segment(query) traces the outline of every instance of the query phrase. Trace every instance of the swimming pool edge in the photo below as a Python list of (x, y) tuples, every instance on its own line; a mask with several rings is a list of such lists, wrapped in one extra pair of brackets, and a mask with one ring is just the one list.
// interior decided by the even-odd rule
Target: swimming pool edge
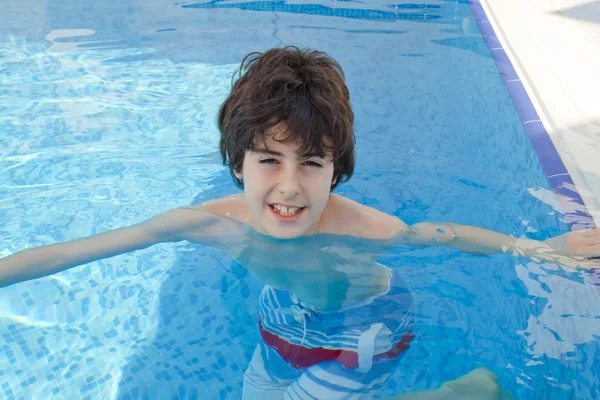
[(528, 137), (536, 154), (552, 190), (557, 198), (566, 223), (570, 230), (595, 229), (599, 221), (595, 221), (580, 193), (578, 187), (575, 183), (552, 140), (546, 127), (548, 123), (542, 110), (538, 112), (524, 84), (524, 79), (522, 71), (517, 71), (510, 58), (506, 48), (502, 43), (481, 1), (477, 0), (472, 0), (468, 3), (481, 34), (512, 99)]

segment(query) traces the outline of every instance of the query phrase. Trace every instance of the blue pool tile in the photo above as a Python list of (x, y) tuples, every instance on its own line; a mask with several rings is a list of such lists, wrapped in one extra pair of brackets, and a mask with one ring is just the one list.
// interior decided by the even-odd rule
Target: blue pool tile
[(491, 25), (492, 24), (480, 24), (479, 27), (481, 34), (485, 37), (496, 37), (496, 35)]
[(471, 4), (471, 9), (473, 14), (476, 19), (487, 19), (487, 17), (480, 3), (476, 1), (472, 1)]
[(182, 385), (180, 384), (177, 389), (177, 396), (182, 399), (184, 399), (186, 395), (186, 389), (185, 385)]
[(556, 175), (548, 178), (554, 188), (563, 196), (573, 202), (579, 204), (583, 202), (578, 198), (575, 186), (570, 176), (566, 175)]
[(509, 68), (513, 69), (512, 68), (512, 64), (511, 66), (508, 56), (503, 48), (497, 48), (490, 51), (493, 59), (498, 63), (503, 63), (504, 65), (504, 69)]
[(483, 38), (489, 49), (501, 48), (502, 46), (499, 40), (496, 36), (487, 36)]
[(549, 177), (556, 175), (568, 173), (563, 163), (546, 130), (541, 121), (536, 121), (524, 124), (525, 129), (539, 158), (545, 173)]
[(104, 336), (108, 339), (110, 339), (118, 336), (118, 332), (114, 329), (111, 329), (111, 330), (105, 333), (104, 332)]
[(517, 81), (519, 78), (510, 61), (504, 50), (505, 49), (499, 49), (495, 50), (491, 50), (491, 53), (501, 76), (506, 83)]
[(139, 399), (140, 397), (139, 391), (137, 387), (134, 387), (132, 390), (123, 397), (123, 400), (130, 400)]
[(535, 120), (540, 120), (532, 104), (526, 91), (521, 82), (507, 82), (506, 85), (515, 105), (515, 106), (520, 117), (523, 122)]

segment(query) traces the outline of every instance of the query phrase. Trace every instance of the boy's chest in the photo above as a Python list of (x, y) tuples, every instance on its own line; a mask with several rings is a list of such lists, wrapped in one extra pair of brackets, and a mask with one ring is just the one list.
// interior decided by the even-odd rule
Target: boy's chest
[(291, 241), (280, 241), (269, 238), (252, 238), (245, 249), (235, 259), (256, 277), (276, 289), (292, 291), (301, 299), (320, 308), (337, 308), (350, 302), (357, 302), (369, 296), (381, 291), (389, 276), (389, 270), (375, 262), (379, 253), (363, 246), (352, 246), (352, 242), (332, 241), (327, 236), (317, 235), (317, 236)]
[(238, 262), (246, 266), (258, 264), (271, 268), (279, 268), (296, 269), (300, 271), (306, 271), (318, 266), (332, 266), (348, 263), (366, 265), (373, 264), (379, 255), (377, 249), (364, 247), (360, 248), (352, 247), (352, 243), (345, 243), (341, 240), (328, 240), (331, 235), (314, 235), (316, 236), (292, 240), (278, 240), (264, 237), (251, 239), (238, 258)]

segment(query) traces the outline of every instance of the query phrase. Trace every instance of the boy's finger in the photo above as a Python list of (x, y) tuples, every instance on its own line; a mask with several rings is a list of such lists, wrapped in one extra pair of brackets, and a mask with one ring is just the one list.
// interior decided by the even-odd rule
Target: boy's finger
[(599, 236), (600, 238), (600, 228), (595, 228), (597, 229), (593, 229), (581, 231), (577, 232), (583, 237), (587, 238)]
[(600, 257), (600, 243), (593, 243), (595, 244), (584, 245), (580, 254), (579, 255), (587, 258), (591, 258)]
[(590, 242), (600, 243), (600, 230), (593, 230), (593, 231), (582, 233), (578, 240), (580, 240), (586, 243)]

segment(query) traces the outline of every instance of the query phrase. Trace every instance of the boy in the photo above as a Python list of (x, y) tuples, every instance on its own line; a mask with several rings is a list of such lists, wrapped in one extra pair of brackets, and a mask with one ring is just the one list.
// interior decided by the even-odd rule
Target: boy
[[(266, 284), (259, 302), (259, 327), (263, 341), (259, 344), (244, 377), (244, 399), (369, 399), (378, 392), (412, 340), (410, 292), (397, 273), (375, 262), (382, 253), (397, 245), (446, 245), (477, 254), (511, 252), (573, 268), (599, 267), (599, 263), (583, 258), (600, 256), (600, 230), (571, 233), (543, 242), (516, 238), (479, 228), (452, 224), (420, 223), (410, 227), (397, 218), (331, 193), (336, 186), (350, 178), (354, 169), (353, 113), (340, 64), (323, 53), (290, 47), (249, 54), (242, 62), (238, 78), (219, 113), (220, 151), (235, 181), (244, 193), (162, 213), (140, 224), (69, 242), (27, 250), (0, 260), (0, 287), (62, 271), (75, 266), (160, 243), (186, 240), (222, 249)], [(499, 398), (505, 395), (490, 372), (479, 369), (456, 381), (444, 384), (439, 390), (413, 394), (408, 398)]]

